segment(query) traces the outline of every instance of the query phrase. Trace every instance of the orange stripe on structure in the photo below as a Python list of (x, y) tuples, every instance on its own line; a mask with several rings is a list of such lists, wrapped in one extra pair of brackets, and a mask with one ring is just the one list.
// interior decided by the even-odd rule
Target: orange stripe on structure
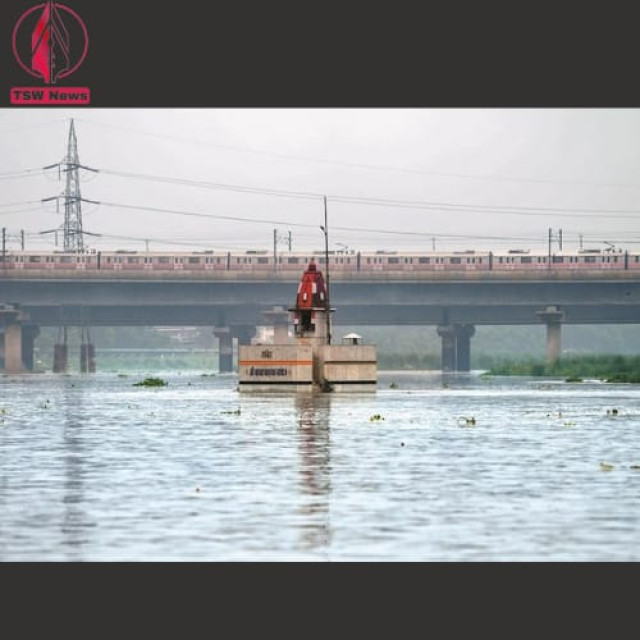
[(313, 364), (313, 360), (303, 360), (299, 361), (285, 360), (243, 360), (238, 363), (241, 365), (290, 365), (294, 366), (301, 365), (309, 365)]

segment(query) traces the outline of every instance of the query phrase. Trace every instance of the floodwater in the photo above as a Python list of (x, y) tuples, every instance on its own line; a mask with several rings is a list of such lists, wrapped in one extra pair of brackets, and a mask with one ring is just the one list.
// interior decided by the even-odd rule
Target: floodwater
[(640, 386), (517, 378), (489, 378), (476, 374), (445, 376), (439, 373), (380, 372), (377, 392), (364, 394), (239, 395), (235, 374), (157, 373), (170, 384), (161, 388), (133, 387), (148, 374), (102, 374), (0, 376), (0, 561), (640, 561), (640, 467), (640, 419)]

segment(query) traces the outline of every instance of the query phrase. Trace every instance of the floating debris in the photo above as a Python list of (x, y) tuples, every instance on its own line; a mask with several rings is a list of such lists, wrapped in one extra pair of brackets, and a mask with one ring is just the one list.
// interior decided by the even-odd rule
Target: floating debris
[(226, 410), (221, 412), (222, 414), (231, 415), (239, 415), (241, 414), (241, 410), (242, 409), (238, 408), (234, 410)]
[(564, 380), (566, 381), (564, 382), (571, 383), (582, 383), (583, 381), (583, 379), (577, 376), (570, 376)]
[(163, 387), (169, 384), (161, 378), (153, 377), (148, 377), (143, 380), (139, 382), (133, 384), (133, 386), (158, 387)]
[(389, 386), (390, 389), (397, 389), (398, 387), (398, 386), (397, 382), (393, 381), (392, 381)]
[(379, 421), (383, 421), (386, 419), (380, 414), (375, 414), (371, 416), (370, 416), (369, 420), (370, 422)]
[(610, 463), (606, 462), (600, 462), (600, 469), (604, 471), (610, 471), (614, 469), (614, 465)]
[(472, 426), (476, 425), (476, 421), (475, 417), (467, 417), (461, 416), (463, 417), (458, 418), (458, 425), (461, 426)]
[(633, 470), (640, 470), (640, 464), (633, 464), (635, 465), (630, 465), (630, 467), (629, 468)]
[(612, 408), (614, 409), (607, 409), (606, 414), (610, 416), (617, 416), (618, 414), (618, 409), (616, 408)]

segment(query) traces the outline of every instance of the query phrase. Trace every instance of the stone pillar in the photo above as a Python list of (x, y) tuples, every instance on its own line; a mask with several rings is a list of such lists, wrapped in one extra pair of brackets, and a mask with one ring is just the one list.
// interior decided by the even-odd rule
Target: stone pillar
[(442, 340), (442, 372), (451, 372), (456, 370), (456, 335), (454, 327), (450, 325), (441, 325), (437, 327), (437, 332)]
[(11, 374), (21, 373), (24, 369), (22, 359), (22, 328), (21, 324), (16, 323), (6, 325), (4, 331), (4, 348), (5, 372)]
[(22, 359), (25, 371), (34, 371), (34, 345), (36, 337), (40, 334), (40, 328), (34, 324), (24, 324), (22, 327)]
[(561, 352), (561, 326), (564, 319), (564, 313), (556, 306), (550, 305), (543, 311), (535, 312), (538, 320), (545, 323), (547, 328), (546, 339), (546, 359), (548, 364), (553, 364), (560, 358)]
[(229, 327), (216, 327), (213, 332), (219, 343), (219, 372), (224, 373), (233, 372), (233, 336)]
[(470, 365), (470, 348), (471, 338), (475, 333), (475, 327), (472, 325), (462, 324), (454, 325), (456, 341), (456, 371), (465, 372), (469, 372), (471, 368)]

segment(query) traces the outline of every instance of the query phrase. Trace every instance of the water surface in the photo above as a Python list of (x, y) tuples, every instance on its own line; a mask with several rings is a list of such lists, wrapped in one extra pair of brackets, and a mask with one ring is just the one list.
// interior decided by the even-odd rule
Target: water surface
[(631, 468), (640, 464), (640, 386), (590, 382), (575, 384), (549, 380), (421, 373), (382, 372), (376, 393), (348, 394), (239, 395), (236, 375), (158, 374), (170, 383), (161, 389), (132, 386), (147, 374), (34, 375), (0, 376), (0, 561), (223, 561), (227, 560), (392, 561), (634, 561), (640, 559), (640, 470)]

